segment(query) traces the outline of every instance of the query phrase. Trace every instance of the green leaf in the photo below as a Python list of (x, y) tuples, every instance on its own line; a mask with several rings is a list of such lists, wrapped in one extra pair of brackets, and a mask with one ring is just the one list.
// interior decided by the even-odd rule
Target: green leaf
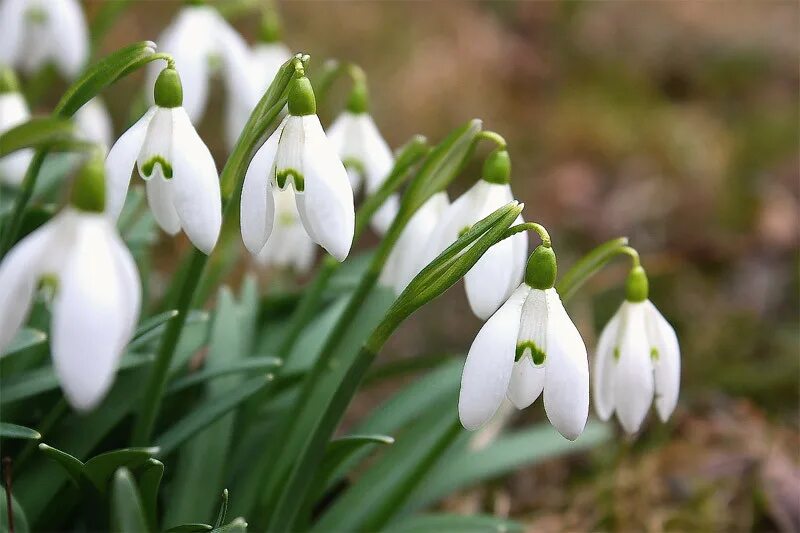
[(0, 158), (4, 157), (13, 152), (27, 148), (34, 148), (69, 139), (75, 131), (71, 120), (58, 117), (35, 117), (0, 134)]
[(0, 422), (0, 438), (15, 439), (22, 439), (37, 440), (41, 439), (41, 434), (35, 430), (22, 426), (10, 423)]
[(206, 383), (217, 378), (239, 374), (245, 374), (251, 371), (262, 371), (281, 366), (282, 360), (275, 357), (267, 356), (262, 357), (254, 357), (250, 358), (230, 364), (224, 367), (216, 368), (212, 366), (206, 366), (202, 370), (198, 371), (176, 380), (167, 388), (165, 395), (173, 394), (184, 390), (190, 387)]
[(416, 422), (412, 427), (397, 438), (397, 442), (370, 468), (323, 515), (314, 526), (314, 531), (375, 531), (381, 529), (403, 506), (412, 492), (448, 447), (462, 431), (460, 424), (455, 418), (455, 413), (444, 410), (434, 410)]
[(168, 533), (191, 533), (209, 531), (213, 530), (213, 527), (211, 525), (200, 523), (188, 523), (171, 527), (165, 531)]
[(394, 444), (395, 438), (385, 435), (375, 434), (377, 435), (355, 435), (347, 436), (332, 440), (327, 447), (317, 476), (319, 483), (314, 484), (321, 488), (329, 487), (333, 481), (340, 477), (340, 468), (350, 458), (358, 452), (368, 451), (378, 444)]
[(229, 494), (227, 489), (223, 489), (220, 507), (215, 523), (214, 527), (218, 528), (222, 526), (225, 520), (227, 515), (228, 507)]
[(67, 453), (43, 443), (38, 446), (42, 453), (59, 464), (70, 477), (77, 486), (81, 486), (83, 482), (84, 465), (79, 459)]
[(101, 493), (105, 493), (109, 481), (114, 473), (123, 467), (130, 469), (134, 469), (147, 463), (150, 458), (159, 451), (158, 448), (152, 447), (147, 448), (128, 448), (116, 450), (104, 453), (89, 459), (83, 466), (86, 477)]
[[(28, 533), (30, 530), (28, 520), (24, 510), (12, 493), (11, 504), (11, 509), (13, 516), (14, 533)], [(4, 487), (0, 484), (0, 533), (8, 533), (10, 530), (8, 523), (8, 516), (7, 495)]]
[(573, 442), (565, 439), (548, 424), (541, 424), (532, 428), (504, 435), (487, 447), (477, 451), (466, 448), (448, 457), (438, 466), (430, 472), (419, 493), (415, 495), (408, 509), (413, 510), (425, 507), (458, 490), (469, 487), (530, 465), (536, 464), (560, 456), (593, 448), (609, 440), (611, 433), (607, 425), (590, 421), (580, 438)]
[(242, 533), (247, 531), (248, 524), (242, 517), (238, 517), (226, 525), (214, 529), (213, 532), (218, 533)]
[(173, 309), (172, 309), (146, 319), (138, 326), (131, 339), (131, 342), (135, 341), (150, 332), (161, 326), (178, 315), (178, 311)]
[(184, 442), (232, 410), (264, 388), (270, 380), (265, 376), (259, 376), (247, 380), (231, 392), (227, 392), (210, 397), (195, 408), (185, 417), (180, 420), (155, 440), (160, 449), (162, 457), (168, 455)]
[(124, 533), (141, 533), (148, 530), (139, 493), (132, 475), (127, 468), (121, 467), (115, 472), (112, 489), (112, 530)]
[(109, 55), (86, 70), (83, 76), (76, 81), (68, 88), (55, 108), (55, 114), (64, 117), (70, 117), (81, 107), (108, 86), (132, 70), (143, 65), (154, 52), (155, 44), (149, 41), (132, 44)]
[(470, 533), (520, 533), (524, 531), (524, 527), (517, 522), (488, 515), (464, 515), (437, 513), (409, 517), (382, 530), (386, 533), (440, 533), (447, 532)]
[[(152, 319), (154, 322), (157, 317), (160, 322), (140, 333), (138, 329), (128, 347), (128, 351), (134, 351), (139, 349), (158, 338), (164, 333), (167, 323), (177, 315), (168, 315), (174, 311), (168, 311), (158, 315)], [(205, 325), (209, 319), (209, 313), (199, 310), (194, 310), (189, 312), (186, 321), (186, 326), (195, 325)], [(202, 336), (205, 337), (205, 328), (201, 326)], [(191, 336), (184, 332), (183, 337)], [(139, 329), (144, 330), (145, 323)]]
[(155, 531), (157, 528), (157, 514), (158, 494), (164, 470), (164, 464), (158, 460), (150, 458), (141, 469), (139, 476), (139, 481), (142, 504), (147, 521), (150, 526), (150, 530)]
[(574, 264), (571, 268), (562, 275), (555, 287), (563, 300), (569, 300), (579, 288), (584, 283), (594, 274), (619, 253), (620, 249), (628, 244), (628, 240), (625, 236), (605, 242), (598, 246), (585, 255)]
[(10, 344), (2, 354), (2, 358), (12, 357), (21, 353), (30, 348), (43, 344), (47, 339), (47, 334), (37, 329), (29, 328), (24, 328), (19, 331)]

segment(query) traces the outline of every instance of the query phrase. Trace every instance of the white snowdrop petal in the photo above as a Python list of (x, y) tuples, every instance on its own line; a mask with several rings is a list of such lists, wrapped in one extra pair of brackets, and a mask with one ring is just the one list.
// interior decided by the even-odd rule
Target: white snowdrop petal
[[(0, 93), (0, 134), (27, 121), (31, 116), (25, 98), (18, 92)], [(22, 182), (33, 155), (33, 149), (22, 149), (14, 152), (0, 159), (0, 181), (12, 186), (17, 186)]]
[(86, 219), (79, 222), (76, 239), (66, 262), (58, 274), (59, 284), (53, 305), (51, 335), (52, 355), (56, 372), (67, 399), (74, 408), (83, 411), (90, 410), (98, 404), (111, 386), (122, 350), (127, 341), (126, 334), (129, 330), (123, 285), (107, 235), (107, 219), (85, 214)]
[(33, 149), (23, 149), (14, 152), (0, 159), (0, 181), (8, 185), (16, 187), (20, 185), (24, 179), (26, 173), (34, 154)]
[[(514, 265), (514, 247), (511, 239), (504, 239), (488, 249), (484, 254), (467, 273), (464, 277), (467, 296), (469, 304), (474, 314), (484, 320), (489, 316), (505, 301), (511, 290), (511, 278), (515, 272)], [(517, 279), (514, 287), (519, 285), (522, 279)]]
[(376, 211), (373, 215), (370, 224), (374, 231), (380, 235), (384, 235), (386, 233), (399, 212), (400, 202), (399, 194), (391, 194), (385, 201)]
[(544, 392), (544, 404), (546, 413), (552, 425), (567, 439), (574, 440), (582, 433), (588, 418), (589, 396), (589, 377), (587, 352), (580, 334), (566, 312), (555, 289), (547, 289), (549, 314), (548, 321), (547, 355), (545, 362), (546, 374)]
[(316, 115), (302, 116), (305, 135), (302, 158), (305, 177), (305, 185), (304, 192), (297, 195), (297, 205), (303, 224), (312, 238), (338, 260), (343, 261), (349, 253), (354, 233), (354, 217), (353, 194), (343, 165), (327, 140)]
[(479, 182), (453, 202), (442, 214), (438, 223), (431, 233), (423, 249), (420, 262), (423, 266), (428, 264), (457, 239), (459, 234), (474, 223), (474, 215), (481, 202), (482, 188)]
[(656, 409), (662, 422), (668, 420), (677, 403), (680, 387), (680, 350), (676, 332), (652, 303), (648, 299), (645, 303), (645, 315), (647, 334), (651, 349), (656, 349), (656, 356), (653, 360), (654, 372), (655, 399)]
[(51, 223), (38, 229), (18, 242), (8, 253), (0, 264), (0, 330), (0, 355), (4, 351), (28, 316), (43, 264), (42, 257), (49, 251), (55, 226)]
[(256, 87), (261, 91), (265, 91), (271, 83), (281, 66), (290, 59), (292, 55), (290, 50), (282, 43), (257, 43), (252, 49), (251, 54), (252, 70), (256, 78)]
[(112, 143), (113, 127), (110, 116), (105, 106), (99, 97), (95, 97), (81, 107), (76, 113), (74, 117), (79, 136), (84, 139), (102, 145), (104, 150), (108, 150)]
[(25, 0), (4, 0), (0, 5), (0, 63), (10, 66), (14, 66), (18, 64), (21, 55), (26, 21), (26, 11), (28, 2)]
[(75, 0), (50, 0), (48, 4), (49, 11), (46, 23), (48, 27), (49, 39), (48, 43), (54, 62), (64, 76), (71, 79), (77, 77), (80, 73), (88, 58), (88, 32), (81, 5)]
[(173, 109), (174, 128), (173, 147), (173, 155), (174, 176), (168, 183), (172, 190), (172, 199), (176, 212), (180, 219), (182, 228), (195, 246), (206, 254), (210, 254), (218, 239), (221, 227), (221, 196), (219, 178), (214, 160), (209, 150), (197, 133), (184, 110), (179, 107)]
[(594, 406), (599, 418), (605, 421), (609, 419), (614, 411), (614, 398), (613, 394), (615, 361), (614, 353), (619, 334), (619, 329), (621, 321), (622, 308), (620, 308), (602, 330), (598, 342), (593, 364), (593, 372), (592, 377)]
[(529, 406), (539, 397), (543, 390), (545, 382), (546, 372), (544, 366), (535, 367), (530, 357), (524, 357), (515, 363), (508, 389), (507, 394), (508, 399), (514, 404), (517, 409), (523, 409)]
[(366, 113), (361, 113), (359, 117), (363, 139), (361, 143), (363, 150), (361, 156), (364, 167), (367, 193), (372, 193), (379, 189), (390, 173), (394, 164), (394, 160), (391, 149), (380, 133), (372, 117)]
[(486, 322), (478, 333), (469, 350), (462, 374), (458, 406), (461, 423), (467, 430), (476, 430), (490, 420), (502, 402), (506, 394), (513, 369), (517, 334), (523, 303), (530, 289), (522, 284), (504, 305)]
[[(511, 271), (509, 278), (509, 285), (508, 292), (513, 291), (516, 286), (521, 283), (523, 279), (528, 257), (528, 232), (521, 232), (507, 239), (511, 241), (513, 249)], [(515, 220), (514, 225), (525, 223), (521, 215)]]
[(143, 145), (151, 121), (157, 110), (156, 106), (151, 108), (115, 142), (107, 156), (105, 163), (106, 185), (106, 212), (111, 219), (116, 221), (123, 207), (129, 186), (132, 171)]
[(146, 191), (149, 207), (156, 221), (165, 232), (171, 235), (175, 235), (181, 230), (181, 223), (172, 201), (172, 189), (166, 181), (160, 177), (146, 181)]
[(141, 309), (141, 282), (136, 264), (130, 252), (114, 228), (110, 224), (107, 230), (109, 244), (114, 260), (121, 286), (121, 291), (124, 297), (122, 304), (124, 329), (123, 336), (126, 344), (134, 333)]
[(283, 122), (259, 149), (251, 161), (245, 175), (240, 206), (240, 223), (243, 241), (247, 249), (256, 256), (264, 247), (274, 229), (275, 207), (271, 174), (274, 166), (276, 152), (283, 125)]
[(619, 358), (615, 366), (613, 387), (614, 391), (614, 403), (618, 419), (626, 432), (632, 434), (638, 431), (652, 403), (654, 392), (653, 367), (651, 363), (645, 323), (645, 306), (641, 303), (625, 302), (619, 340)]

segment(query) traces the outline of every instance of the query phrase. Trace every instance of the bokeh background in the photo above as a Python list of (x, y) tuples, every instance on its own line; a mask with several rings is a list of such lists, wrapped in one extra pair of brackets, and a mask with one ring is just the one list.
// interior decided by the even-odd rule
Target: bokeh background
[[(620, 437), (605, 447), (531, 468), (450, 498), (443, 506), (457, 512), (487, 511), (516, 518), (537, 531), (639, 530), (755, 531), (800, 530), (800, 407), (800, 334), (798, 268), (800, 233), (800, 76), (800, 4), (794, 1), (602, 1), (295, 1), (278, 3), (286, 43), (294, 50), (310, 53), (317, 67), (328, 57), (359, 63), (369, 75), (373, 115), (394, 148), (417, 132), (436, 142), (450, 129), (475, 116), (507, 138), (513, 162), (513, 189), (526, 206), (525, 217), (545, 224), (553, 235), (562, 268), (603, 240), (626, 234), (640, 251), (651, 278), (651, 297), (678, 331), (683, 354), (682, 393), (678, 410), (666, 426), (651, 419), (637, 440)], [(387, 360), (442, 353), (464, 353), (481, 324), (470, 312), (462, 289), (457, 287), (410, 319), (380, 356)], [(626, 261), (621, 259), (586, 285), (568, 308), (590, 347), (620, 301)], [(137, 1), (106, 36), (102, 48), (108, 51), (134, 40), (156, 39), (181, 4), (177, 1)], [(129, 120), (128, 111), (142, 80), (125, 80), (106, 97), (118, 134)], [(222, 163), (225, 153), (219, 110), (224, 99), (219, 85), (200, 131)], [(348, 86), (341, 80), (320, 112), (329, 121), (342, 107)], [(232, 22), (253, 43), (259, 18), (244, 14)], [(545, 418), (540, 402), (513, 419), (520, 427)], [(353, 417), (387, 391), (369, 389), (352, 405)], [(172, 269), (181, 247), (162, 242), (162, 270)], [(451, 190), (451, 199), (470, 185), (481, 167), (476, 162)], [(90, 18), (102, 2), (85, 1)], [(262, 273), (265, 291), (276, 277)]]

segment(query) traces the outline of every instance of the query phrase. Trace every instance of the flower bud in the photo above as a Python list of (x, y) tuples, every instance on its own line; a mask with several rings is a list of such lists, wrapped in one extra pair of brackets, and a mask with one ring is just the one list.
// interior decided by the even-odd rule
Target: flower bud
[(554, 287), (557, 271), (557, 266), (556, 257), (552, 247), (539, 245), (530, 256), (527, 264), (525, 276), (525, 281), (531, 288), (545, 290)]

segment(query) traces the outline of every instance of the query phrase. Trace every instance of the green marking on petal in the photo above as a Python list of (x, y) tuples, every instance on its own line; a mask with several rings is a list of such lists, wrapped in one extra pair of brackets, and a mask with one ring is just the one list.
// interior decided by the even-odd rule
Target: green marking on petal
[(41, 24), (46, 22), (48, 17), (46, 11), (37, 7), (34, 7), (27, 10), (26, 17), (29, 22), (33, 24)]
[(656, 361), (658, 360), (660, 355), (658, 350), (656, 347), (652, 347), (650, 351), (650, 356), (652, 360)]
[(619, 347), (615, 347), (613, 351), (613, 356), (616, 361), (618, 361), (620, 357), (620, 349)]
[(362, 161), (359, 159), (351, 157), (348, 157), (342, 160), (342, 162), (346, 169), (353, 170), (362, 176), (366, 175), (365, 174), (365, 167)]
[(151, 177), (156, 165), (160, 166), (163, 174), (166, 179), (171, 179), (173, 176), (173, 170), (170, 163), (162, 156), (156, 155), (148, 159), (141, 168), (144, 179), (148, 179)]
[(546, 358), (546, 354), (532, 341), (524, 341), (517, 344), (515, 355), (515, 361), (519, 361), (525, 354), (526, 350), (530, 350), (532, 360), (534, 364), (538, 366), (543, 364)]
[(277, 220), (278, 225), (283, 226), (290, 226), (294, 225), (295, 219), (293, 214), (289, 212), (285, 212), (278, 215)]
[(288, 184), (289, 177), (291, 178), (296, 192), (304, 192), (304, 178), (302, 174), (296, 170), (291, 168), (283, 169), (276, 173), (276, 181), (280, 190), (285, 190)]

